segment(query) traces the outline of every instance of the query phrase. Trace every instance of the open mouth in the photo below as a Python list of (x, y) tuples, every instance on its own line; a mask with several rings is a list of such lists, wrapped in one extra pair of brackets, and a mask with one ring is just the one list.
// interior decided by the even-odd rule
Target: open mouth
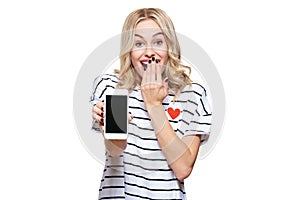
[[(146, 71), (148, 62), (150, 60), (141, 60), (140, 62), (144, 69), (144, 71)], [(155, 62), (158, 63), (161, 61), (158, 59), (156, 59)]]
[(140, 61), (140, 62), (144, 69), (144, 71), (146, 71), (148, 62), (148, 60), (146, 61), (147, 60), (144, 60)]
[(145, 72), (147, 68), (147, 64), (145, 63), (141, 63), (144, 69)]

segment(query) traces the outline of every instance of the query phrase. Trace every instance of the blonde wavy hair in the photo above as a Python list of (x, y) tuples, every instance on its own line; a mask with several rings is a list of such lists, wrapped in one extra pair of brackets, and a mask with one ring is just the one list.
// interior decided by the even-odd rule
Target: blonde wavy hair
[(182, 90), (186, 85), (191, 85), (191, 80), (189, 77), (191, 72), (191, 68), (182, 64), (181, 59), (181, 53), (179, 43), (176, 35), (174, 26), (170, 18), (163, 10), (156, 8), (142, 8), (134, 11), (128, 15), (124, 23), (122, 31), (121, 39), (120, 62), (120, 70), (115, 70), (116, 73), (119, 73), (119, 77), (120, 81), (117, 86), (119, 88), (125, 88), (131, 90), (141, 83), (136, 82), (136, 72), (132, 63), (130, 54), (134, 44), (134, 31), (138, 23), (142, 21), (147, 19), (151, 19), (157, 23), (162, 31), (164, 35), (167, 44), (168, 50), (168, 62), (165, 70), (163, 74), (162, 73), (163, 78), (168, 77), (169, 92), (173, 93), (176, 97)]

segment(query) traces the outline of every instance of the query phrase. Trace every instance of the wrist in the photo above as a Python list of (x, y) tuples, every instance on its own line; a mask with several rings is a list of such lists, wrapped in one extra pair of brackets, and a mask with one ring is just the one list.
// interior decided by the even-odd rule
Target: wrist
[(149, 114), (150, 114), (150, 113), (152, 109), (152, 108), (156, 107), (154, 108), (160, 108), (161, 107), (163, 109), (162, 103), (160, 102), (155, 102), (153, 103), (145, 103), (145, 106)]
[(166, 115), (165, 112), (164, 108), (161, 103), (160, 105), (156, 105), (151, 107), (151, 108), (148, 112), (150, 117), (153, 128), (156, 134), (159, 134), (161, 132), (165, 125), (168, 120)]

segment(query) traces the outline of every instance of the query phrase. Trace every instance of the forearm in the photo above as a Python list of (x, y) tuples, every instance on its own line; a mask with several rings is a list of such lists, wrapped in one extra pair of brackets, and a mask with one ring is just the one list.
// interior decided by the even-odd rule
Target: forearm
[(167, 122), (162, 130), (157, 134), (157, 138), (160, 145), (166, 157), (169, 164), (173, 170), (177, 177), (182, 177), (184, 173), (185, 174), (189, 175), (193, 167), (194, 161), (194, 157), (187, 144), (182, 141), (175, 133), (169, 122)]
[(152, 107), (149, 113), (153, 126), (155, 130), (158, 141), (162, 150), (165, 155), (168, 162), (178, 179), (183, 179), (187, 177), (191, 173), (195, 160), (198, 151), (196, 152), (189, 148), (195, 141), (192, 140), (188, 141), (184, 141), (179, 138), (174, 131), (170, 123), (169, 122), (162, 105)]
[(104, 139), (105, 146), (107, 151), (110, 156), (115, 157), (116, 157), (122, 154), (125, 149), (127, 145), (127, 140), (110, 140)]

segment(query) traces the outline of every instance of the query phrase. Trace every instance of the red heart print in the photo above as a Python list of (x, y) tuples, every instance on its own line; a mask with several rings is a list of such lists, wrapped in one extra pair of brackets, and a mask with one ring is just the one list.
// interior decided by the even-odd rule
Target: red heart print
[(174, 119), (179, 116), (180, 112), (180, 109), (176, 108), (175, 111), (173, 108), (169, 107), (168, 110), (167, 110), (172, 119)]

